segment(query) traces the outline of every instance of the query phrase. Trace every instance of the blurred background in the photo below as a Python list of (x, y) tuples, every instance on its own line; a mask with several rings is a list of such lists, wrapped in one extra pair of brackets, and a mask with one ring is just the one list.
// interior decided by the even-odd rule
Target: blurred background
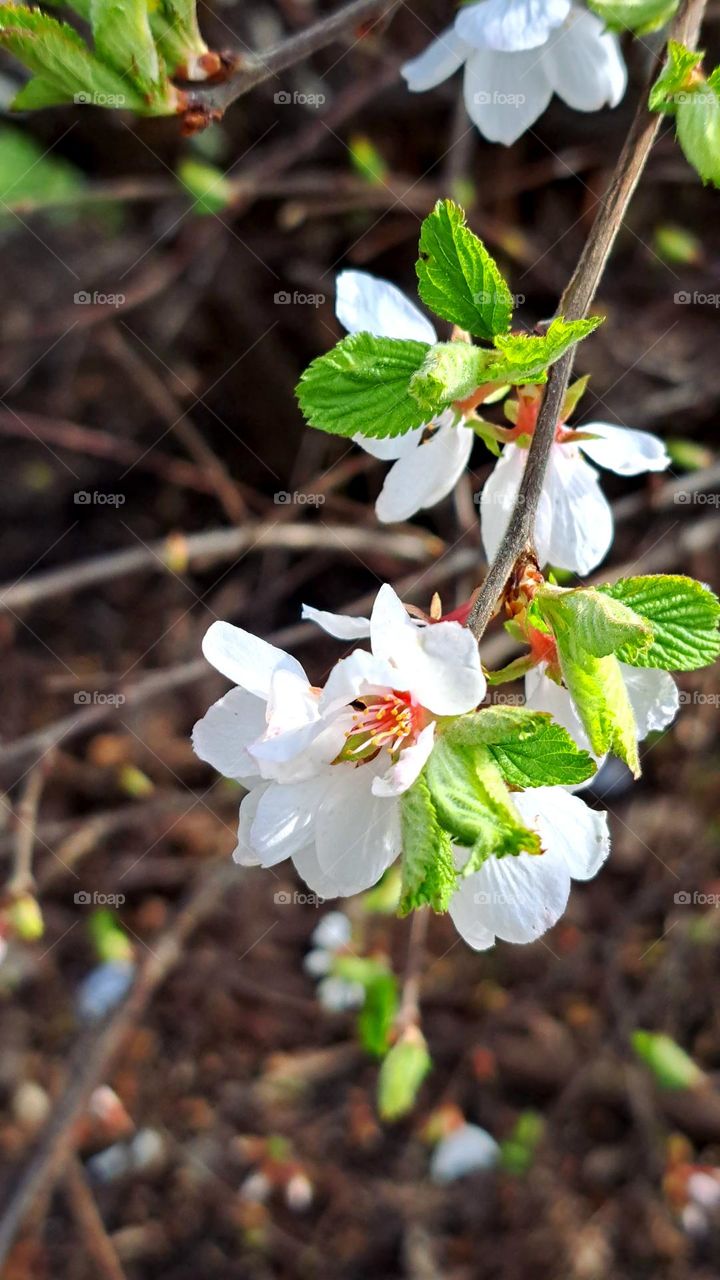
[[(476, 499), (493, 461), (479, 442), (458, 495), (407, 526), (378, 527), (372, 508), (386, 468), (348, 444), (304, 428), (292, 391), (303, 367), (341, 335), (333, 314), (334, 276), (346, 265), (387, 277), (412, 294), (419, 223), (440, 195), (460, 199), (521, 299), (516, 318), (527, 328), (552, 314), (589, 229), (651, 63), (653, 38), (628, 45), (631, 88), (617, 110), (584, 117), (557, 101), (512, 150), (485, 144), (457, 106), (458, 78), (427, 95), (408, 95), (397, 67), (451, 21), (450, 7), (439, 0), (416, 13), (402, 6), (384, 33), (342, 42), (244, 96), (211, 131), (183, 140), (175, 123), (79, 106), (0, 121), (0, 235), (3, 281), (0, 416), (2, 727), (4, 961), (0, 969), (0, 1153), (5, 1170), (0, 1230), (6, 1280), (206, 1280), (402, 1277), (417, 1280), (714, 1278), (720, 1241), (720, 1025), (716, 995), (720, 952), (717, 671), (684, 674), (681, 714), (673, 730), (644, 743), (642, 781), (633, 787), (620, 767), (606, 769), (591, 800), (611, 810), (614, 852), (598, 880), (574, 889), (565, 918), (536, 945), (470, 953), (445, 917), (431, 919), (422, 991), (423, 1027), (435, 1063), (409, 1119), (384, 1126), (376, 1113), (377, 1054), (403, 977), (409, 925), (392, 917), (393, 882), (347, 905), (349, 923), (329, 922), (384, 981), (330, 991), (319, 985), (314, 929), (338, 904), (318, 904), (283, 864), (272, 875), (231, 864), (240, 791), (193, 757), (190, 726), (227, 686), (201, 660), (201, 636), (219, 616), (293, 649), (318, 684), (338, 654), (337, 643), (298, 623), (300, 603), (365, 609), (382, 580), (424, 609), (438, 590), (447, 611), (467, 598), (484, 573)], [(666, 438), (674, 462), (668, 474), (602, 481), (616, 508), (617, 540), (599, 581), (627, 572), (683, 571), (717, 586), (720, 239), (717, 192), (703, 189), (664, 126), (597, 298), (609, 321), (579, 352), (577, 371), (593, 375), (578, 417), (651, 429)], [(200, 4), (200, 24), (213, 47), (262, 48), (319, 16), (314, 2)], [(438, 1143), (466, 1122), (488, 1131), (499, 1149), (469, 1176), (438, 1168)], [(512, 655), (497, 621), (483, 648), (488, 662)], [(0, 91), (7, 104), (22, 74), (3, 58)], [(705, 42), (717, 50), (717, 10), (711, 7)], [(203, 200), (207, 169), (225, 176)]]

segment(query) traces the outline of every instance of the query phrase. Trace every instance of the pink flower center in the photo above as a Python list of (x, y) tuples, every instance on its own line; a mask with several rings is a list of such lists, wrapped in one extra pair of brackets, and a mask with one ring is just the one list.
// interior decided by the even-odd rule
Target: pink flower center
[(345, 745), (337, 760), (365, 763), (373, 758), (384, 748), (394, 755), (414, 741), (423, 725), (424, 711), (408, 692), (392, 690), (382, 695), (363, 698), (354, 713), (352, 726), (347, 735)]

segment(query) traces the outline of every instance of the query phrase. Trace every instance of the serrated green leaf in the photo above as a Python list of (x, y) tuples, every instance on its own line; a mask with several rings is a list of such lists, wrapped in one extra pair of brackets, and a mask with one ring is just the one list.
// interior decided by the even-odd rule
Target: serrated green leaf
[(493, 354), (487, 350), (461, 342), (450, 342), (430, 347), (421, 367), (410, 379), (409, 392), (427, 414), (431, 415), (454, 401), (466, 399), (485, 381), (484, 371)]
[(378, 1109), (381, 1119), (388, 1122), (396, 1121), (412, 1110), (422, 1083), (433, 1065), (424, 1037), (418, 1027), (412, 1026), (405, 1032), (400, 1040), (391, 1048), (381, 1066), (378, 1081)]
[(624, 604), (651, 626), (653, 637), (650, 647), (636, 654), (624, 649), (618, 652), (619, 659), (631, 665), (669, 670), (692, 670), (712, 663), (720, 653), (720, 601), (710, 590), (692, 578), (678, 575), (650, 575), (624, 579), (614, 584), (598, 588), (601, 592)]
[(5, 4), (0, 6), (0, 45), (22, 61), (42, 82), (42, 89), (21, 90), (17, 100), (24, 106), (35, 96), (48, 103), (50, 84), (56, 87), (58, 99), (114, 107), (126, 107), (142, 114), (166, 114), (174, 110), (175, 91), (169, 89), (166, 96), (147, 101), (129, 81), (92, 54), (76, 31), (70, 26), (39, 10)]
[(90, 19), (97, 56), (145, 94), (151, 94), (161, 80), (160, 66), (148, 16), (146, 0), (90, 0)]
[(679, 0), (588, 0), (589, 8), (601, 18), (609, 29), (621, 32), (628, 30), (640, 35), (650, 33), (664, 26), (677, 10)]
[(619, 599), (591, 588), (568, 589), (558, 588), (546, 588), (536, 596), (535, 602), (544, 621), (550, 625), (556, 637), (563, 631), (570, 631), (576, 650), (586, 652), (594, 657), (602, 657), (615, 653), (638, 653), (649, 648), (653, 638), (653, 631), (650, 624)]
[(688, 87), (693, 72), (700, 64), (704, 55), (702, 52), (692, 51), (675, 41), (669, 40), (667, 50), (667, 62), (661, 74), (650, 89), (648, 104), (650, 111), (672, 114), (676, 111), (675, 95)]
[(426, 776), (439, 821), (454, 840), (472, 849), (470, 855), (462, 870), (462, 875), (468, 875), (479, 868), (487, 857), (513, 855), (521, 852), (538, 853), (542, 850), (538, 834), (524, 827), (500, 771), (488, 747), (456, 745), (443, 733), (436, 742), (426, 767)]
[(518, 788), (554, 785), (576, 785), (586, 780), (596, 772), (596, 766), (590, 755), (578, 747), (568, 732), (546, 713), (532, 711), (519, 707), (491, 707), (459, 718), (449, 727), (444, 736), (453, 744), (468, 746), (482, 745), (486, 747), (507, 783)]
[(704, 183), (710, 183), (720, 188), (720, 98), (714, 87), (708, 81), (692, 92), (676, 96), (683, 99), (678, 101), (675, 120), (678, 141), (688, 162), (696, 171)]
[(490, 340), (497, 334), (505, 333), (509, 327), (513, 306), (513, 298), (495, 262), (479, 238), (467, 227), (463, 210), (451, 200), (440, 200), (422, 225), (419, 247), (420, 256), (416, 266), (419, 294), (426, 305), (438, 315), (481, 339)]
[(430, 906), (436, 912), (446, 912), (456, 884), (456, 875), (450, 836), (439, 824), (426, 777), (422, 773), (413, 785), (401, 797), (402, 859), (402, 884), (399, 912), (401, 916), (421, 907)]
[(553, 319), (545, 335), (513, 334), (495, 338), (494, 343), (498, 353), (496, 358), (489, 361), (484, 373), (484, 381), (519, 383), (536, 381), (543, 379), (549, 366), (562, 356), (568, 349), (594, 332), (603, 321), (603, 317), (595, 316), (569, 322), (560, 317)]
[(299, 404), (310, 426), (341, 436), (365, 435), (374, 438), (395, 437), (424, 424), (428, 416), (408, 391), (410, 379), (422, 365), (430, 345), (418, 341), (383, 338), (363, 332), (346, 337), (331, 351), (315, 359), (304, 372), (296, 389)]
[(660, 1088), (671, 1090), (684, 1089), (692, 1089), (705, 1083), (707, 1078), (690, 1056), (669, 1035), (638, 1029), (632, 1035), (632, 1043), (634, 1051), (650, 1070)]

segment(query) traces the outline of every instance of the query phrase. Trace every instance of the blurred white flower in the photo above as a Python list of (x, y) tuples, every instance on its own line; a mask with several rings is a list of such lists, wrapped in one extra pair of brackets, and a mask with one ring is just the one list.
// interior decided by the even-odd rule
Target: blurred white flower
[(445, 1184), (479, 1170), (489, 1170), (497, 1164), (501, 1148), (488, 1132), (475, 1124), (465, 1123), (440, 1139), (433, 1152), (430, 1165), (430, 1175), (433, 1182), (440, 1184)]
[(575, 110), (588, 112), (619, 104), (628, 80), (617, 37), (606, 31), (597, 16), (567, 0), (483, 0), (461, 7), (452, 26), (437, 37), (421, 55), (405, 64), (401, 71), (413, 93), (433, 89), (464, 66), (464, 98), (467, 112), (482, 134), (491, 141), (511, 145), (540, 117), (555, 92)]
[[(406, 520), (418, 511), (436, 504), (452, 491), (467, 465), (474, 438), (474, 432), (457, 420), (458, 415), (453, 410), (447, 410), (430, 422), (400, 436), (384, 439), (373, 439), (359, 435), (354, 436), (354, 441), (374, 457), (393, 463), (387, 475), (375, 508), (379, 520), (388, 523)], [(376, 336), (414, 340), (435, 344), (438, 340), (433, 324), (393, 285), (364, 272), (347, 270), (337, 278), (336, 315), (349, 333), (368, 332)]]

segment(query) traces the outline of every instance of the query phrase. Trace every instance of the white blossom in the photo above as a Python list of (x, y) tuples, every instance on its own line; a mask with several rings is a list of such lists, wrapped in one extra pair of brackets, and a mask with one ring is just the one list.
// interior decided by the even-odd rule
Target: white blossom
[[(355, 442), (376, 458), (393, 463), (387, 475), (375, 508), (379, 520), (385, 523), (404, 521), (420, 510), (435, 505), (451, 492), (467, 465), (474, 438), (473, 431), (458, 421), (458, 415), (452, 410), (446, 410), (428, 423), (399, 436), (385, 439), (374, 439), (360, 435), (354, 437)], [(394, 285), (363, 272), (347, 270), (337, 278), (336, 315), (349, 333), (368, 332), (376, 336), (414, 340), (435, 344), (438, 340), (433, 324)]]
[(491, 141), (511, 145), (540, 117), (555, 92), (572, 108), (587, 112), (618, 104), (624, 94), (627, 77), (617, 37), (606, 31), (597, 16), (567, 0), (485, 0), (461, 7), (452, 27), (440, 34), (420, 56), (405, 64), (401, 71), (411, 91), (422, 92), (437, 86), (464, 66), (464, 100), (469, 115), (483, 135)]

